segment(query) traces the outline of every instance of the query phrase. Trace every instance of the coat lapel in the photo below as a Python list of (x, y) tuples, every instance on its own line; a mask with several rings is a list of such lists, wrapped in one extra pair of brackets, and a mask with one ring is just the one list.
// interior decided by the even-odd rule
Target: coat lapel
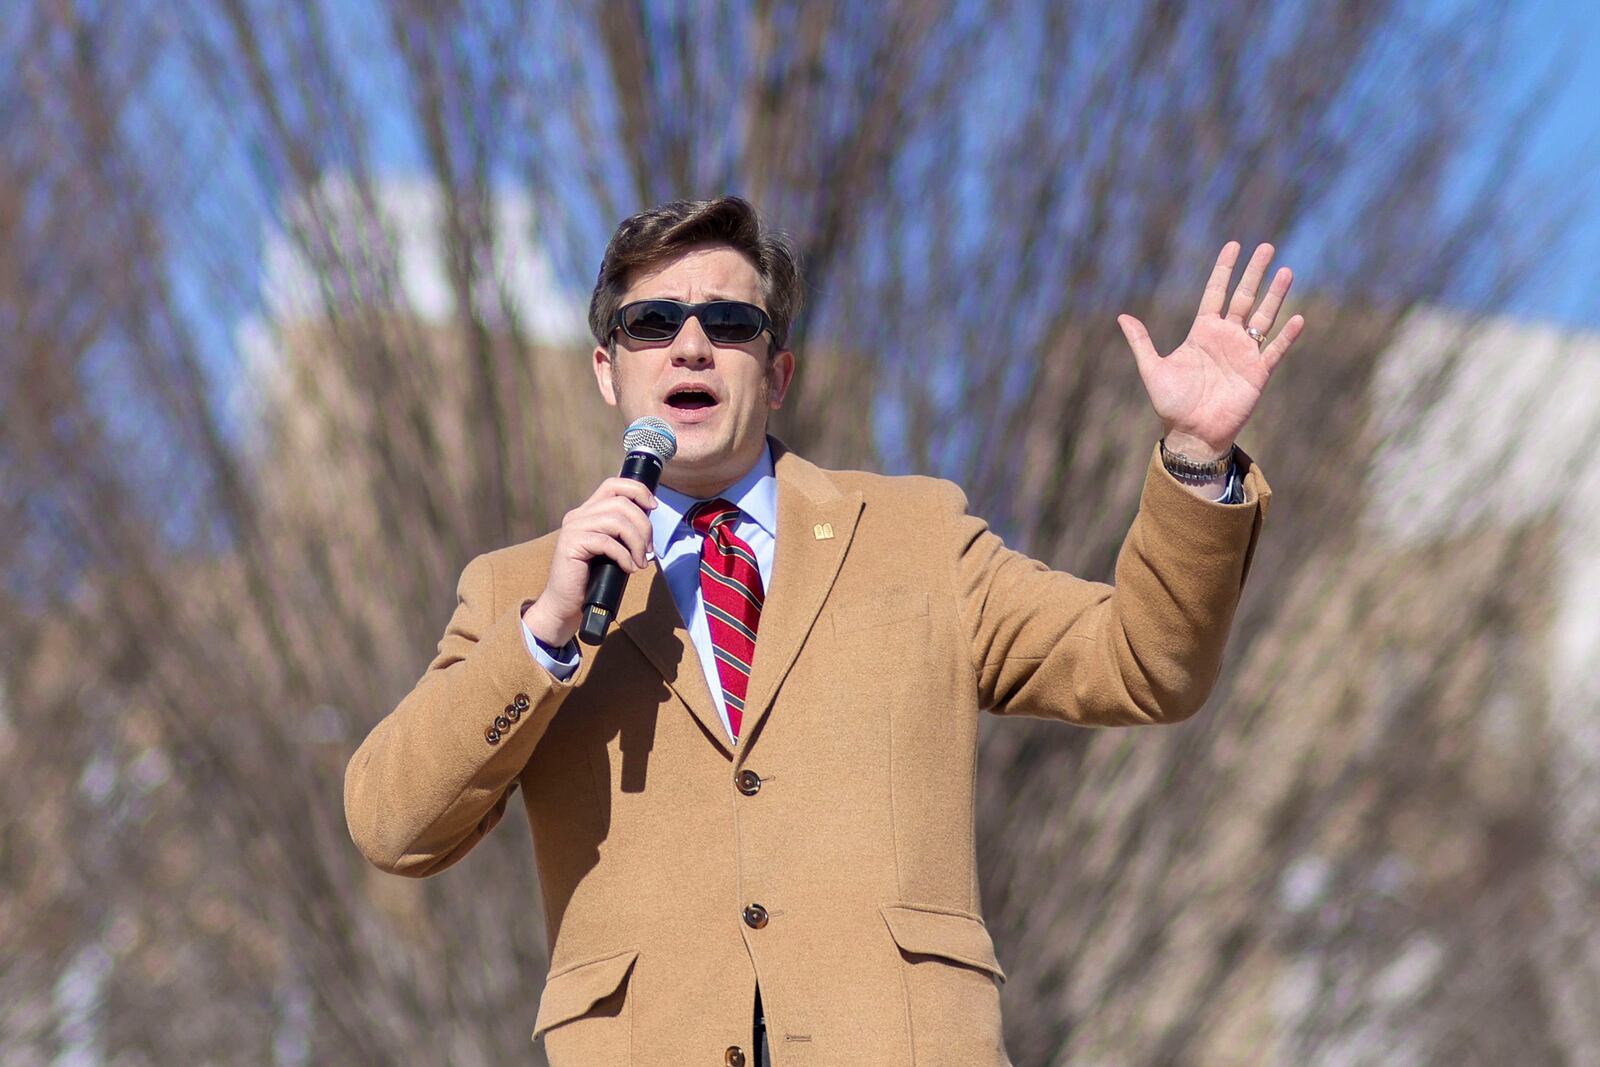
[(690, 637), (658, 562), (646, 572), (631, 576), (618, 609), (618, 625), (637, 645), (723, 753), (731, 758), (733, 753)]
[(770, 437), (778, 492), (777, 531), (770, 589), (766, 591), (738, 745), (742, 753), (768, 713), (777, 692), (811, 630), (853, 540), (864, 497), (858, 492), (842, 494), (822, 470), (786, 448), (781, 441)]

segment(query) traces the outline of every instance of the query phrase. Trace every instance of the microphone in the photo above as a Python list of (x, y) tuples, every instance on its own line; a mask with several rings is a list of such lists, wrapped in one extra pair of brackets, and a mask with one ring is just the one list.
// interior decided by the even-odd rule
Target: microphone
[[(641, 482), (654, 494), (664, 466), (675, 454), (677, 445), (674, 433), (667, 422), (660, 418), (647, 416), (635, 420), (627, 429), (623, 437), (625, 456), (619, 476)], [(590, 562), (589, 579), (579, 637), (585, 644), (596, 645), (601, 643), (614, 617), (626, 584), (627, 575), (615, 560), (604, 554), (595, 556)]]

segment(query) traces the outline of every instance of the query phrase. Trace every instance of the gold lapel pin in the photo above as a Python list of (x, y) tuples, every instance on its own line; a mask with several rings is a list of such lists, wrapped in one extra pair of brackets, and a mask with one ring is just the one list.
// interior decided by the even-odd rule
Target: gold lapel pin
[(834, 537), (834, 532), (831, 523), (823, 523), (814, 525), (814, 533), (815, 539), (819, 540), (830, 539)]

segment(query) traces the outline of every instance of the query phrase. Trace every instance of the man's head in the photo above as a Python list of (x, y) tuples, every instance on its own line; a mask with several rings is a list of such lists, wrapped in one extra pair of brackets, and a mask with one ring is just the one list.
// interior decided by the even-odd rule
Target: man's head
[[(678, 437), (678, 453), (663, 472), (663, 484), (698, 497), (720, 493), (754, 463), (764, 445), (768, 411), (780, 408), (794, 371), (794, 356), (787, 346), (790, 327), (801, 301), (801, 280), (793, 248), (781, 234), (763, 229), (753, 207), (738, 197), (724, 197), (708, 201), (674, 201), (627, 218), (617, 229), (608, 246), (591, 300), (589, 318), (595, 340), (594, 367), (601, 394), (608, 404), (619, 407), (626, 422), (647, 414), (665, 418)], [(639, 340), (616, 324), (617, 310), (650, 298), (696, 304), (720, 299), (754, 304), (765, 312), (772, 326), (746, 341), (713, 341), (699, 315), (687, 318), (669, 340)], [(706, 395), (685, 395), (690, 386)]]

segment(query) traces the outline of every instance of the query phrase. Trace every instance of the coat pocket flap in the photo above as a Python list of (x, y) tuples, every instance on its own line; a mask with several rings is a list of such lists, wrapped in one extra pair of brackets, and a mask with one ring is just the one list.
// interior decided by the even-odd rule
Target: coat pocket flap
[(541, 995), (532, 1037), (536, 1040), (548, 1029), (583, 1015), (599, 1002), (617, 991), (625, 980), (638, 955), (638, 948), (629, 948), (603, 957), (572, 964), (548, 976)]
[(883, 904), (880, 908), (894, 940), (904, 952), (938, 956), (987, 971), (1004, 983), (1006, 977), (997, 960), (990, 935), (982, 919), (972, 914), (924, 905), (900, 904)]

